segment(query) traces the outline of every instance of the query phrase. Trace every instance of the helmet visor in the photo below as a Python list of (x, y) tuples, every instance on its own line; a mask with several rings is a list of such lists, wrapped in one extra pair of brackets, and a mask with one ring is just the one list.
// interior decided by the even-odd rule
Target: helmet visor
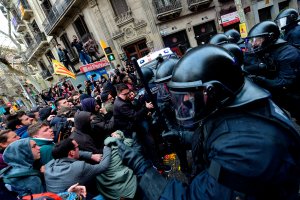
[(262, 51), (262, 47), (264, 40), (265, 42), (265, 37), (259, 36), (258, 37), (246, 38), (245, 41), (245, 52), (250, 53), (255, 53), (260, 51), (261, 49)]
[(279, 28), (280, 29), (281, 29), (287, 25), (287, 17), (282, 17), (284, 18), (281, 18), (275, 21), (277, 25)]
[(157, 84), (158, 91), (157, 93), (157, 97), (158, 101), (162, 101), (163, 102), (169, 100), (171, 97), (169, 90), (167, 86), (167, 83), (159, 83), (161, 84)]
[(199, 101), (197, 100), (198, 98), (197, 96), (198, 92), (194, 93), (195, 92), (185, 92), (171, 91), (172, 100), (174, 107), (177, 121), (179, 125), (189, 129), (189, 128), (193, 128), (199, 119), (197, 119), (196, 112), (196, 108)]

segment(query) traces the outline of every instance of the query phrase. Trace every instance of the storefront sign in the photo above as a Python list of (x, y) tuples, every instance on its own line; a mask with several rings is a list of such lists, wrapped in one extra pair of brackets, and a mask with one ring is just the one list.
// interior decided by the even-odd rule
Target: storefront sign
[(80, 71), (84, 73), (87, 72), (92, 71), (106, 67), (110, 65), (110, 64), (107, 60), (104, 60), (96, 62), (81, 66), (80, 69)]
[(222, 15), (221, 18), (221, 22), (223, 27), (228, 26), (232, 24), (237, 23), (240, 21), (238, 14), (238, 13), (236, 10), (235, 12), (229, 13), (225, 15)]

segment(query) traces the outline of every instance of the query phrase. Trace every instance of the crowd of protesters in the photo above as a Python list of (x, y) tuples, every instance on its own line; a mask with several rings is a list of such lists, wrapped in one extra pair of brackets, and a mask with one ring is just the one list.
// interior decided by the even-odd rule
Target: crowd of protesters
[[(3, 125), (0, 134), (0, 166), (3, 171), (1, 176), (6, 177), (10, 191), (20, 196), (46, 192), (50, 192), (58, 194), (68, 191), (75, 192), (78, 196), (83, 193), (87, 198), (110, 199), (139, 199), (137, 189), (137, 179), (132, 170), (123, 165), (117, 150), (116, 139), (121, 140), (127, 145), (132, 146), (137, 140), (143, 147), (139, 150), (152, 161), (155, 168), (159, 168), (163, 166), (161, 159), (155, 149), (155, 140), (149, 132), (150, 116), (153, 106), (151, 102), (147, 102), (136, 97), (139, 87), (133, 67), (129, 65), (125, 68), (118, 66), (110, 76), (101, 76), (98, 81), (92, 77), (82, 85), (77, 85), (77, 91), (68, 81), (53, 87), (41, 95), (44, 104), (33, 108), (28, 112), (21, 111), (3, 116)], [(18, 177), (19, 172), (31, 174)], [(84, 185), (87, 189), (87, 194), (81, 189)], [(147, 134), (142, 134), (146, 130)]]

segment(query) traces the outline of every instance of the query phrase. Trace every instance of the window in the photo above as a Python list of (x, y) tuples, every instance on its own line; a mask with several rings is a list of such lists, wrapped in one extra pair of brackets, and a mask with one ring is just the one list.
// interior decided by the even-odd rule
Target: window
[(171, 1), (172, 0), (161, 0), (157, 1), (159, 7), (163, 7), (170, 6), (172, 4)]
[(51, 50), (48, 50), (45, 54), (46, 57), (50, 65), (51, 63), (52, 65), (52, 59), (56, 59), (55, 58)]
[(259, 10), (258, 11), (260, 22), (268, 20), (269, 20), (273, 19), (271, 17), (271, 13), (270, 8), (272, 7), (267, 7)]
[(26, 33), (26, 36), (25, 34), (24, 39), (27, 45), (27, 47), (30, 47), (31, 46), (33, 42), (32, 37), (28, 34), (30, 33)]
[(29, 23), (29, 27), (31, 31), (34, 35), (38, 35), (40, 32), (41, 34), (41, 32), (35, 20), (30, 24)]
[(49, 0), (43, 0), (42, 4), (41, 2), (41, 7), (45, 14), (48, 15), (50, 12), (52, 8), (52, 4), (51, 3)]
[(215, 23), (214, 21), (212, 21), (196, 26), (193, 27), (195, 35), (195, 39), (196, 39), (198, 45), (202, 45), (208, 43), (211, 37), (217, 33)]
[(116, 16), (120, 16), (119, 15), (128, 11), (128, 6), (126, 2), (126, 0), (110, 0), (112, 7)]
[(44, 62), (40, 60), (39, 62), (38, 60), (38, 63), (42, 71), (41, 73), (42, 77), (46, 79), (46, 78), (51, 76), (51, 74), (48, 68), (46, 67)]
[(76, 59), (78, 58), (77, 54), (76, 54), (74, 49), (72, 48), (69, 40), (66, 33), (64, 33), (60, 38), (61, 41), (69, 53), (70, 60), (74, 63), (73, 64), (80, 62)]
[(74, 21), (73, 26), (76, 32), (80, 39), (82, 39), (82, 38), (85, 34), (89, 33), (89, 31), (82, 15), (78, 15), (80, 16)]
[(38, 63), (42, 71), (47, 70), (47, 69), (43, 61), (38, 61)]
[(278, 2), (279, 10), (280, 11), (281, 11), (289, 7), (289, 1), (284, 1), (279, 3)]

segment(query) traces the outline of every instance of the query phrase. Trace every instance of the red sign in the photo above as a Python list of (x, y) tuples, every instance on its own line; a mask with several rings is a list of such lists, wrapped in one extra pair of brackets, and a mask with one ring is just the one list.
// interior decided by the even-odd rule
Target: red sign
[(104, 60), (96, 62), (81, 66), (80, 69), (81, 72), (86, 73), (84, 72), (92, 71), (103, 68), (110, 65), (110, 64), (107, 60)]
[(225, 15), (222, 15), (221, 18), (222, 25), (223, 27), (228, 26), (232, 24), (237, 23), (240, 21), (237, 11), (234, 12), (230, 13), (229, 13)]

